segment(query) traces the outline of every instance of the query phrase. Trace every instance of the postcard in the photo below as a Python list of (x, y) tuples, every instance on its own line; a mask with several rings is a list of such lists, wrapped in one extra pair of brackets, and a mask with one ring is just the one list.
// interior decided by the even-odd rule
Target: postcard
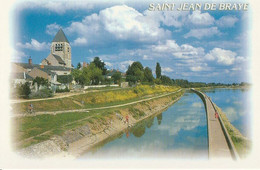
[(6, 112), (2, 113), (3, 158), (0, 168), (76, 168), (80, 167), (123, 168), (142, 168), (146, 167), (161, 168), (165, 167), (190, 168), (198, 167), (221, 168), (256, 167), (257, 138), (254, 129), (257, 117), (255, 107), (256, 95), (255, 66), (253, 33), (257, 14), (254, 9), (255, 3), (251, 1), (165, 1), (161, 0), (151, 1), (106, 1), (102, 0), (94, 1), (32, 1), (26, 0), (10, 3), (4, 13), (6, 17), (3, 21), (4, 28), (3, 42), (6, 55), (2, 57), (7, 69), (2, 101)]

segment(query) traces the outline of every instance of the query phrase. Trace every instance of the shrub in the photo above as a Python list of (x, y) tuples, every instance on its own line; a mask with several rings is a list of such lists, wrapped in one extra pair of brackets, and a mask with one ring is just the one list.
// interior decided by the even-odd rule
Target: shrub
[(56, 90), (56, 94), (57, 93), (70, 92), (69, 88), (67, 86), (65, 89), (61, 89), (57, 88)]
[(36, 92), (29, 95), (29, 98), (43, 98), (52, 97), (53, 96), (53, 92), (49, 89), (44, 89), (40, 90)]
[(29, 82), (25, 82), (27, 83), (23, 84), (19, 87), (18, 88), (18, 92), (21, 97), (28, 99), (30, 94), (31, 94), (31, 92)]

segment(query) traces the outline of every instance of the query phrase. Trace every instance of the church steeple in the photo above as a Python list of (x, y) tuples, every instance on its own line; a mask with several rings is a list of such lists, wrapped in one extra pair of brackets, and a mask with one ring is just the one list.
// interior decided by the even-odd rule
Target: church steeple
[(53, 42), (65, 42), (69, 43), (69, 42), (62, 29), (60, 28), (59, 30), (52, 41)]
[(71, 67), (71, 48), (69, 42), (62, 29), (60, 28), (59, 30), (52, 41), (51, 50), (51, 54), (53, 54), (59, 56), (64, 62), (66, 67)]

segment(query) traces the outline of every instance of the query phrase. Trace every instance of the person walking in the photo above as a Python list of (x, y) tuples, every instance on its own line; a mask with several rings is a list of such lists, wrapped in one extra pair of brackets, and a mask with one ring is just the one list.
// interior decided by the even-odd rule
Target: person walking
[(129, 127), (129, 118), (127, 114), (126, 116), (126, 122)]
[(218, 113), (216, 111), (215, 113), (215, 118), (218, 119), (219, 117)]

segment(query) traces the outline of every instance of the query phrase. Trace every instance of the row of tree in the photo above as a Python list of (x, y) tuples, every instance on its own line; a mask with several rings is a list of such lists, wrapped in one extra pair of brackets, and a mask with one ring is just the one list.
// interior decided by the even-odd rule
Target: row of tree
[(93, 61), (86, 67), (82, 67), (80, 63), (76, 66), (78, 67), (71, 72), (72, 76), (77, 83), (81, 85), (97, 85), (101, 83), (102, 84), (111, 84), (112, 81), (114, 81), (116, 83), (120, 83), (122, 77), (120, 72), (116, 72), (116, 73), (112, 75), (112, 80), (110, 79), (106, 78), (106, 76), (104, 76), (108, 73), (107, 71), (107, 67), (106, 69), (105, 64), (99, 57), (95, 57)]
[(142, 64), (139, 61), (135, 62), (134, 62), (129, 66), (127, 71), (126, 72), (126, 81), (130, 83), (131, 84), (133, 84), (137, 82), (155, 84), (173, 85), (173, 82), (168, 76), (164, 75), (161, 74), (161, 67), (159, 63), (157, 61), (156, 66), (156, 71), (155, 69), (156, 77), (154, 79), (151, 68), (147, 67), (144, 68)]

